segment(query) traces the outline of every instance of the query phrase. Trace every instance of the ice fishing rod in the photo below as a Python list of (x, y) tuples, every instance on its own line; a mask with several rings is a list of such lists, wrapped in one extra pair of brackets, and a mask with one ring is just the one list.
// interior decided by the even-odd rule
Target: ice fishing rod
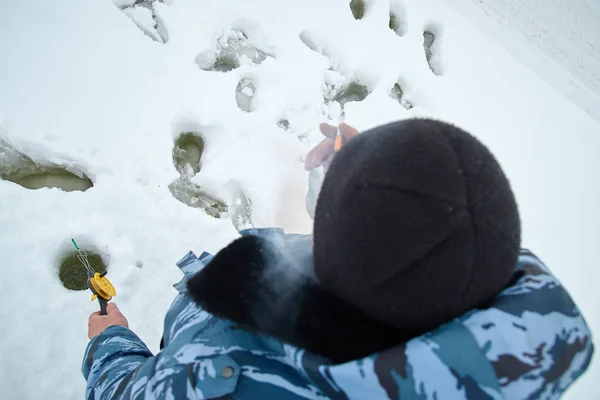
[(116, 291), (113, 285), (106, 277), (107, 271), (106, 269), (101, 273), (96, 272), (91, 266), (88, 260), (87, 254), (85, 250), (81, 250), (74, 239), (72, 239), (72, 243), (73, 243), (78, 252), (78, 258), (86, 269), (88, 278), (87, 281), (88, 287), (92, 293), (91, 301), (98, 300), (100, 307), (100, 315), (107, 315), (107, 306), (112, 297), (116, 295)]
[(336, 153), (341, 149), (343, 141), (343, 137), (340, 131), (339, 126), (341, 123), (345, 122), (345, 111), (343, 105), (342, 106), (342, 107), (340, 115), (338, 119), (337, 129), (335, 138), (334, 147), (334, 152), (337, 152)]

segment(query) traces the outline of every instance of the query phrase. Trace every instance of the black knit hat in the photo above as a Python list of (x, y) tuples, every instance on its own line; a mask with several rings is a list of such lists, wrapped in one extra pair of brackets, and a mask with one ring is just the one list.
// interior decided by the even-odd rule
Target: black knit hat
[(419, 333), (428, 331), (476, 307), (485, 305), (507, 285), (516, 264), (520, 248), (520, 222), (516, 203), (508, 181), (495, 158), (484, 145), (472, 136), (457, 127), (439, 121), (414, 119), (396, 122), (364, 132), (346, 144), (334, 159), (326, 175), (317, 204), (314, 225), (314, 252), (316, 276), (324, 288), (371, 316), (397, 328)]

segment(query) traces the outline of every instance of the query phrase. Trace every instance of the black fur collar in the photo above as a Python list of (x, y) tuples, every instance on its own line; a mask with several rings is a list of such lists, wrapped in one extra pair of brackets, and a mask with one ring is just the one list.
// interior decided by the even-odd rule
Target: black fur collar
[(371, 318), (342, 300), (327, 293), (306, 271), (303, 265), (298, 265), (300, 257), (288, 243), (257, 236), (243, 236), (220, 251), (208, 265), (189, 280), (187, 286), (189, 295), (200, 307), (218, 317), (234, 321), (247, 330), (272, 336), (283, 342), (291, 344), (340, 363), (364, 357), (406, 341), (415, 335), (398, 330)]

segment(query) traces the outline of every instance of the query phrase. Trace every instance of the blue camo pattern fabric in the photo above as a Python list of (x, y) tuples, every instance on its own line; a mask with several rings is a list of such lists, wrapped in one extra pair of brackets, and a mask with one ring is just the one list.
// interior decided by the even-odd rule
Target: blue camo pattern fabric
[[(201, 399), (218, 398), (241, 399), (465, 399), (557, 399), (586, 370), (592, 358), (593, 346), (590, 332), (581, 314), (565, 290), (542, 262), (525, 249), (520, 255), (511, 286), (502, 292), (487, 309), (474, 310), (431, 332), (378, 354), (343, 364), (333, 365), (324, 358), (268, 337), (240, 330), (233, 322), (216, 318), (196, 306), (186, 294), (186, 279), (209, 263), (213, 256), (206, 253), (197, 258), (191, 251), (178, 264), (185, 276), (176, 287), (179, 293), (166, 315), (163, 338), (165, 347), (155, 356), (130, 329), (118, 326), (110, 327), (89, 342), (83, 361), (82, 371), (87, 382), (86, 399)], [(254, 229), (241, 233), (248, 235), (278, 236), (310, 245), (310, 237), (286, 235), (279, 229), (259, 230)]]

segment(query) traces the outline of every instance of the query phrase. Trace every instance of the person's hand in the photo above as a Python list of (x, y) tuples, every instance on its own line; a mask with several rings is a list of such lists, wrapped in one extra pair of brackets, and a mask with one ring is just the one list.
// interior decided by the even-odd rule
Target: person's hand
[[(332, 125), (325, 123), (320, 124), (320, 131), (327, 137), (311, 150), (307, 155), (305, 161), (305, 170), (311, 170), (322, 165), (326, 171), (327, 170), (335, 153), (334, 149), (336, 133), (338, 128)], [(343, 123), (338, 126), (342, 137), (342, 146), (358, 134), (358, 130), (347, 124)]]
[(115, 303), (112, 302), (107, 305), (107, 315), (101, 315), (99, 311), (91, 314), (88, 323), (88, 337), (91, 339), (103, 332), (108, 327), (117, 325), (120, 326), (128, 327), (128, 321), (124, 315), (120, 311)]

